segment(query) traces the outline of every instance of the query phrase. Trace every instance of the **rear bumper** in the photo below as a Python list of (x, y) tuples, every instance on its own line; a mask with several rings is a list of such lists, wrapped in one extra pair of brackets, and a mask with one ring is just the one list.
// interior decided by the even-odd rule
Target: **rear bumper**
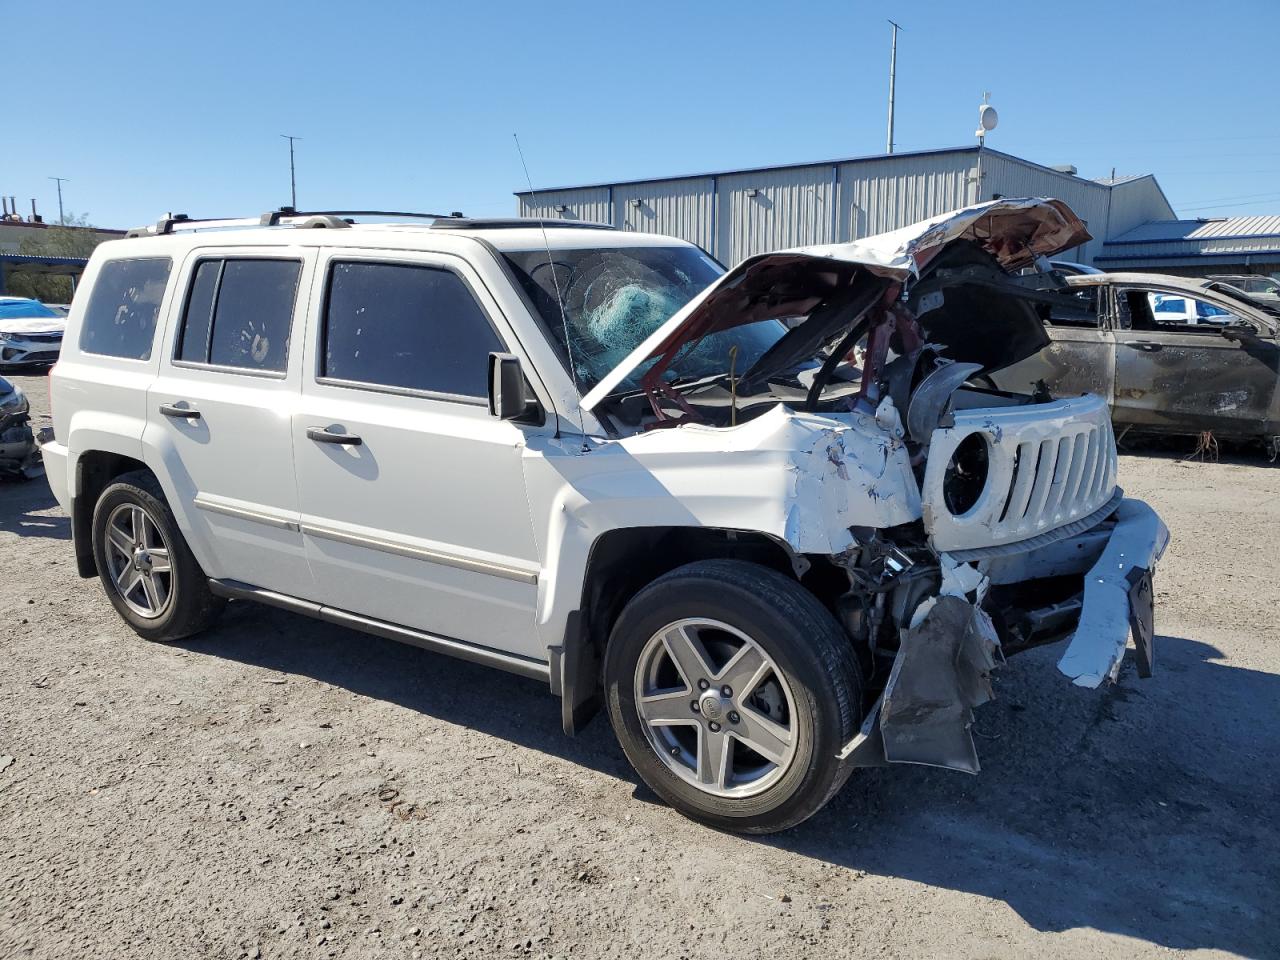
[(46, 427), (41, 430), (37, 440), (51, 491), (57, 501), (64, 511), (71, 512), (71, 493), (68, 472), (68, 463), (69, 451), (65, 444), (57, 441), (54, 437), (52, 428)]

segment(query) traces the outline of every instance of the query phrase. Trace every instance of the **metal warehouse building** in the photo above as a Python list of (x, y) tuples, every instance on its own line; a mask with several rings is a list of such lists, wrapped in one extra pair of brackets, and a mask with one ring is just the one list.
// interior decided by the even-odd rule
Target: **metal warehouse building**
[(1190, 276), (1201, 276), (1213, 273), (1228, 274), (1280, 274), (1280, 216), (1248, 216), (1187, 220), (1159, 220), (1139, 225), (1107, 242), (1095, 262), (1099, 267), (1110, 270), (1140, 270)]
[(845, 241), (887, 231), (960, 207), (1003, 196), (1049, 196), (1064, 200), (1086, 223), (1095, 240), (1062, 256), (1088, 263), (1103, 256), (1104, 244), (1152, 221), (1174, 221), (1175, 213), (1152, 175), (1096, 180), (1078, 178), (1073, 167), (1051, 168), (987, 148), (974, 146), (674, 177), (517, 192), (520, 215), (610, 223), (620, 229), (668, 234), (692, 241), (729, 266), (751, 255), (794, 246)]

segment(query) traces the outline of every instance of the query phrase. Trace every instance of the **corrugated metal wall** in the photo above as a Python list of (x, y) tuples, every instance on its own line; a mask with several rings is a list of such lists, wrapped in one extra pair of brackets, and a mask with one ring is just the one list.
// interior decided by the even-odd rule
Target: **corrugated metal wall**
[(614, 187), (614, 208), (611, 222), (620, 229), (665, 234), (690, 241), (710, 251), (713, 245), (715, 181), (710, 177), (691, 179), (625, 184)]
[(1090, 262), (1101, 250), (1103, 240), (1139, 223), (1173, 215), (1153, 178), (1143, 178), (1113, 187), (1063, 174), (990, 150), (982, 152), (982, 189), (976, 183), (977, 152), (971, 148), (867, 158), (840, 162), (541, 192), (535, 206), (527, 195), (519, 195), (519, 214), (609, 222), (621, 229), (661, 233), (696, 242), (730, 267), (749, 256), (786, 247), (844, 241), (892, 230), (993, 196), (1051, 196), (1064, 200), (1087, 223), (1096, 240), (1062, 256)]
[[(527, 196), (519, 196), (519, 215), (552, 219), (567, 219), (609, 223), (613, 222), (610, 207), (610, 190), (607, 186), (542, 192), (536, 194), (536, 204)], [(562, 205), (567, 208), (564, 212), (557, 211), (556, 207)]]
[(1153, 176), (1147, 176), (1120, 183), (1112, 187), (1109, 237), (1117, 237), (1137, 226), (1155, 220), (1171, 220), (1177, 217)]
[(750, 256), (778, 249), (816, 243), (836, 242), (832, 188), (833, 166), (823, 166), (747, 172), (718, 177), (717, 243), (713, 253), (726, 264), (735, 264)]
[(840, 213), (839, 240), (845, 241), (889, 231), (969, 204), (974, 162), (973, 151), (957, 151), (907, 157), (878, 159), (839, 164), (838, 181)]

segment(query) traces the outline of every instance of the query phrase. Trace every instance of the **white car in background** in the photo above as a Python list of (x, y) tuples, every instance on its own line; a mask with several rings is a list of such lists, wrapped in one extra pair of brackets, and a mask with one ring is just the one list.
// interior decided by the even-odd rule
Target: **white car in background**
[(50, 365), (57, 361), (65, 328), (66, 313), (54, 309), (34, 299), (0, 295), (0, 368), (34, 364)]

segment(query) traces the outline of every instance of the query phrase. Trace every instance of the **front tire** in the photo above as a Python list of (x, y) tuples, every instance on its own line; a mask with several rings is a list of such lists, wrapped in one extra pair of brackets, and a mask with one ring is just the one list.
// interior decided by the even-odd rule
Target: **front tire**
[(141, 636), (151, 641), (170, 642), (186, 638), (208, 627), (221, 612), (226, 602), (210, 593), (207, 578), (187, 546), (155, 477), (144, 470), (121, 475), (103, 491), (95, 506), (92, 524), (92, 547), (97, 569), (107, 595), (122, 618)]
[(688, 564), (654, 581), (631, 600), (615, 623), (605, 655), (604, 676), (610, 718), (624, 752), (645, 783), (683, 814), (719, 829), (758, 834), (788, 829), (816, 813), (846, 782), (852, 766), (836, 756), (856, 731), (861, 703), (862, 679), (850, 641), (820, 602), (795, 581), (763, 566), (734, 560), (710, 560)]

